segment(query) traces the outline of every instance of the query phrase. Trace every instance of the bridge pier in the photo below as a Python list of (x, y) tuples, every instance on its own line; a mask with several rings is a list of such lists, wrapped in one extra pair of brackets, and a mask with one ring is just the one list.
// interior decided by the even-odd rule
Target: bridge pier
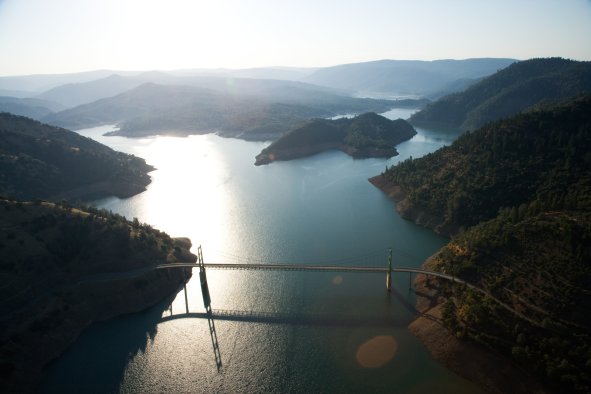
[(206, 275), (201, 246), (199, 246), (197, 255), (198, 257), (198, 263), (200, 271), (199, 274), (202, 293), (204, 305), (206, 311), (208, 315), (212, 315), (211, 300), (207, 280)]

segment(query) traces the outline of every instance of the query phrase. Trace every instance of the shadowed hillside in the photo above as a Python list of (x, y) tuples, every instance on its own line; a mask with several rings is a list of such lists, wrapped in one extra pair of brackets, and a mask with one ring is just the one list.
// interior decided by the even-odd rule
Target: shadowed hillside
[[(497, 122), (462, 136), (452, 144), (420, 159), (404, 161), (371, 181), (398, 200), (397, 209), (403, 216), (442, 232), (453, 233), (466, 228), (428, 262), (429, 268), (452, 274), (483, 289), (487, 295), (459, 286), (421, 278), (418, 293), (429, 298), (437, 307), (427, 313), (442, 322), (452, 335), (500, 353), (537, 376), (549, 387), (559, 392), (589, 392), (591, 385), (589, 362), (591, 358), (591, 310), (591, 155), (591, 96), (584, 96), (552, 108), (535, 111)], [(429, 336), (446, 337), (436, 333), (438, 327), (424, 321), (413, 325), (420, 338), (427, 341)], [(439, 349), (445, 346), (431, 342), (430, 347)]]
[(431, 281), (426, 286), (447, 300), (441, 307), (443, 322), (453, 336), (501, 353), (537, 376), (548, 386), (557, 392), (588, 392), (591, 388), (591, 375), (589, 371), (589, 360), (591, 356), (591, 308), (591, 217), (590, 210), (576, 211), (560, 208), (541, 208), (533, 204), (521, 206), (518, 210), (506, 209), (495, 219), (471, 228), (442, 249), (431, 262), (430, 268), (447, 272), (478, 286), (515, 311), (515, 313), (481, 293), (457, 286)]
[(496, 216), (500, 208), (517, 206), (536, 201), (541, 205), (554, 202), (570, 209), (589, 206), (591, 199), (591, 159), (588, 153), (591, 149), (591, 96), (587, 96), (550, 110), (535, 111), (491, 124), (474, 132), (464, 134), (451, 145), (417, 160), (410, 159), (390, 168), (375, 180), (399, 188), (400, 203), (396, 207), (403, 216), (416, 219), (423, 211), (425, 220), (430, 217), (432, 221), (423, 223), (436, 229), (468, 227)]
[(143, 159), (115, 151), (99, 143), (70, 131), (40, 123), (31, 119), (6, 113), (0, 113), (0, 194), (23, 199), (51, 198), (56, 199), (69, 199), (93, 196), (116, 195), (120, 197), (130, 196), (143, 191), (150, 182), (150, 177), (146, 174), (154, 168), (146, 164)]
[(195, 256), (189, 253), (190, 243), (187, 239), (172, 239), (166, 234), (138, 222), (130, 222), (118, 215), (92, 208), (78, 209), (46, 202), (22, 202), (0, 199), (0, 275), (3, 284), (0, 290), (0, 383), (7, 392), (31, 392), (45, 365), (71, 345), (82, 331), (93, 322), (145, 309), (174, 294), (185, 279), (182, 270), (161, 270), (144, 272), (128, 278), (119, 274), (176, 261), (195, 261)]

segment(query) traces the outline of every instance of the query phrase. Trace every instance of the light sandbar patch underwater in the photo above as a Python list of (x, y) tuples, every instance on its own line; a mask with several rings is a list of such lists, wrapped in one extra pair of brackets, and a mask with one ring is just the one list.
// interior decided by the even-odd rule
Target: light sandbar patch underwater
[(372, 338), (362, 344), (358, 349), (356, 355), (357, 364), (364, 368), (378, 368), (383, 366), (390, 362), (395, 356), (399, 347), (393, 336), (387, 335), (380, 335)]

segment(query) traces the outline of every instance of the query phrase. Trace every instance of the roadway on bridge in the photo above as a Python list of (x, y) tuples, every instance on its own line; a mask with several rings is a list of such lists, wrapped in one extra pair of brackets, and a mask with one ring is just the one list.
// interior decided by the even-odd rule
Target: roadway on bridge
[[(387, 267), (367, 266), (326, 265), (282, 264), (243, 264), (221, 263), (208, 263), (204, 265), (205, 269), (230, 270), (259, 270), (282, 271), (309, 271), (332, 272), (378, 273), (383, 274), (388, 273), (389, 269)], [(409, 267), (397, 267), (392, 269), (392, 272), (401, 272), (423, 274), (440, 277), (454, 282), (468, 284), (464, 281), (448, 274), (432, 271)], [(200, 266), (195, 263), (174, 263), (156, 266), (157, 269), (176, 268), (197, 268)]]

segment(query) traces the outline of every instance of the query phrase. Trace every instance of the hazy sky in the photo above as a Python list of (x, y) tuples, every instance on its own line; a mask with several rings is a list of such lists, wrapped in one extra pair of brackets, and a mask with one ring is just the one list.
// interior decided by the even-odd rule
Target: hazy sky
[(98, 69), (134, 70), (196, 68), (240, 68), (264, 66), (322, 66), (381, 59), (424, 59), (487, 57), (509, 57), (523, 59), (534, 57), (560, 56), (580, 60), (591, 60), (591, 0), (364, 0), (358, 1), (336, 0), (210, 0), (0, 0), (0, 75), (71, 72)]

